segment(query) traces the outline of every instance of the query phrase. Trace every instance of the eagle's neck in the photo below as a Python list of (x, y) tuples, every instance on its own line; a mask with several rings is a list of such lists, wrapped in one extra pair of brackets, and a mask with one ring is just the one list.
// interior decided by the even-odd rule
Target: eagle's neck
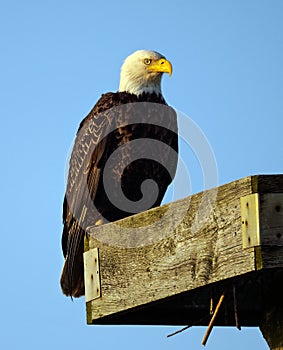
[(142, 94), (150, 94), (155, 93), (158, 97), (158, 95), (162, 95), (161, 88), (161, 75), (149, 76), (146, 78), (143, 76), (138, 76), (131, 72), (122, 72), (125, 74), (121, 74), (120, 81), (119, 90), (117, 91), (122, 92), (126, 92), (134, 94), (138, 96)]

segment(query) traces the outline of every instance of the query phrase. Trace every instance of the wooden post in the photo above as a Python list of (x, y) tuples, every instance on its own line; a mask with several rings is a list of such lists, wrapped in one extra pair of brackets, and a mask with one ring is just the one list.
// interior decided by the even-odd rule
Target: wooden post
[(266, 286), (263, 303), (263, 315), (262, 320), (260, 326), (261, 331), (264, 337), (269, 345), (270, 349), (275, 350), (283, 350), (283, 288), (282, 284), (283, 280), (283, 272), (274, 271), (272, 281), (269, 286)]
[[(283, 335), (282, 283), (283, 279), (283, 175), (258, 175), (245, 178), (133, 216), (117, 222), (101, 226), (89, 227), (86, 242), (86, 250), (99, 249), (99, 286), (94, 287), (100, 292), (87, 291), (87, 324), (208, 325), (210, 320), (211, 299), (217, 302), (225, 290), (225, 298), (221, 307), (213, 321), (215, 325), (228, 326), (259, 326), (271, 349), (282, 349)], [(86, 280), (86, 288), (92, 288), (93, 283)], [(91, 276), (94, 272), (86, 271), (85, 277)]]

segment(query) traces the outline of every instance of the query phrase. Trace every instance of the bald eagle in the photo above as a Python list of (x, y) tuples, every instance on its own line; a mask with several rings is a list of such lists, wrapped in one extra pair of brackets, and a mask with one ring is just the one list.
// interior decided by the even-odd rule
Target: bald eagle
[[(121, 68), (119, 91), (104, 93), (87, 116), (82, 120), (77, 133), (69, 163), (69, 170), (66, 190), (63, 206), (63, 219), (62, 248), (65, 259), (60, 282), (63, 293), (68, 296), (77, 297), (84, 295), (84, 282), (83, 261), (84, 239), (87, 226), (99, 225), (121, 219), (138, 212), (160, 205), (168, 186), (172, 181), (176, 171), (178, 146), (177, 125), (177, 119), (175, 111), (166, 104), (161, 92), (161, 80), (163, 73), (172, 74), (172, 65), (164, 56), (154, 51), (140, 50), (135, 52), (126, 58)], [(157, 194), (150, 190), (145, 192), (142, 185), (149, 179), (153, 180), (158, 187)], [(125, 197), (132, 205), (125, 207), (120, 199)], [(149, 199), (147, 205), (137, 205), (145, 198)], [(159, 158), (151, 157), (151, 152), (157, 154)], [(105, 188), (106, 183), (110, 186), (110, 190)]]

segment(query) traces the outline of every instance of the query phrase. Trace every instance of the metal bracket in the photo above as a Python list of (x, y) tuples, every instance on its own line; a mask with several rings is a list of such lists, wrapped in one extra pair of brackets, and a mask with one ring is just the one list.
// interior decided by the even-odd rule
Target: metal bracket
[(243, 248), (248, 248), (260, 245), (260, 235), (259, 212), (259, 193), (249, 195), (240, 198), (241, 204), (242, 236)]
[(242, 234), (243, 248), (248, 248), (262, 245), (277, 246), (283, 246), (283, 193), (273, 193), (261, 194), (255, 193), (241, 198), (241, 212)]
[(84, 262), (84, 270), (85, 292), (85, 301), (88, 302), (90, 301), (101, 297), (100, 275), (99, 266), (99, 259), (98, 248), (94, 248), (90, 250), (85, 252), (84, 252), (83, 256)]

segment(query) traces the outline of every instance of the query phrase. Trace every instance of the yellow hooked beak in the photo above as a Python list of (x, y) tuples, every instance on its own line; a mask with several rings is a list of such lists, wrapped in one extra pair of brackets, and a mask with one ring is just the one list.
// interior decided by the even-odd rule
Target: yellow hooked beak
[(153, 61), (147, 69), (149, 72), (164, 73), (168, 73), (171, 77), (172, 73), (172, 64), (167, 60), (164, 58), (162, 58), (156, 61)]

